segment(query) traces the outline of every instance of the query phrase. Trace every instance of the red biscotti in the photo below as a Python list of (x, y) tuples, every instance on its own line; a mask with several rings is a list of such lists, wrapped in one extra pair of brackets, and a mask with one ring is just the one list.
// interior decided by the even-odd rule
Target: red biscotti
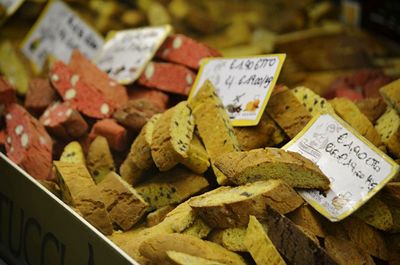
[(85, 83), (101, 91), (104, 96), (112, 101), (116, 107), (118, 107), (126, 102), (128, 99), (126, 88), (114, 80), (109, 77), (106, 73), (102, 71), (94, 64), (90, 61), (81, 53), (77, 50), (74, 50), (72, 54), (69, 66)]
[(196, 76), (194, 72), (184, 66), (170, 63), (150, 62), (145, 69), (144, 73), (143, 73), (138, 80), (138, 83), (144, 86), (152, 88), (156, 88), (163, 91), (184, 95), (188, 95)]
[(217, 57), (222, 55), (219, 52), (211, 48), (204, 44), (198, 42), (184, 35), (177, 34), (169, 37), (166, 40), (157, 52), (156, 56), (164, 60), (184, 65), (193, 69), (199, 69), (200, 65), (199, 64), (201, 59), (208, 57)]
[(108, 99), (103, 93), (92, 86), (86, 83), (66, 65), (60, 61), (54, 62), (54, 64), (50, 74), (50, 78), (53, 85), (64, 100), (71, 102), (71, 106), (86, 115), (93, 118), (106, 118), (111, 116), (116, 107), (112, 100)]
[(111, 119), (105, 119), (98, 121), (94, 124), (90, 133), (89, 137), (92, 141), (96, 136), (102, 136), (106, 138), (111, 149), (118, 151), (122, 151), (128, 148), (129, 137), (126, 129), (122, 126), (118, 124), (115, 120)]
[(16, 104), (10, 104), (6, 110), (6, 121), (7, 129), (6, 148), (7, 156), (14, 162), (20, 166), (36, 179), (48, 179), (52, 177), (51, 173), (52, 161), (52, 141), (50, 137), (47, 133), (44, 127), (21, 106)]
[(75, 139), (85, 134), (88, 129), (88, 125), (84, 119), (78, 111), (72, 107), (70, 102), (67, 101), (62, 103), (56, 102), (49, 107), (43, 114), (40, 118), (40, 121), (50, 133), (60, 139), (65, 140)]
[(146, 99), (153, 102), (159, 106), (162, 110), (166, 110), (168, 105), (169, 99), (169, 95), (163, 92), (158, 90), (145, 87), (135, 86), (133, 86), (128, 89), (128, 94), (129, 100), (144, 99)]
[(36, 114), (40, 114), (51, 104), (57, 99), (57, 93), (51, 85), (49, 79), (39, 78), (35, 78), (30, 81), (24, 104), (26, 108)]
[(0, 76), (0, 104), (10, 104), (15, 102), (16, 100), (16, 91), (6, 79)]

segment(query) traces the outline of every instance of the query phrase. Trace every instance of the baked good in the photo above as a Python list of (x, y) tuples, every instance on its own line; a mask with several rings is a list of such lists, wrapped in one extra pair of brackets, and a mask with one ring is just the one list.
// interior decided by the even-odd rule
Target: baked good
[(87, 166), (90, 173), (96, 183), (101, 182), (110, 172), (115, 171), (115, 167), (113, 158), (106, 138), (101, 136), (97, 136), (90, 145), (87, 156)]
[(0, 103), (1, 105), (6, 104), (10, 104), (16, 102), (16, 92), (14, 88), (4, 77), (0, 76)]
[(148, 205), (136, 191), (118, 175), (114, 172), (110, 172), (105, 177), (97, 186), (101, 194), (107, 211), (112, 221), (120, 227), (123, 231), (127, 231), (135, 225), (147, 211)]
[(392, 214), (388, 205), (386, 204), (376, 196), (374, 196), (366, 203), (355, 212), (354, 215), (366, 223), (378, 229), (385, 231), (389, 230), (393, 227), (394, 223), (393, 219)]
[(24, 103), (25, 107), (34, 113), (38, 115), (42, 113), (47, 107), (57, 100), (57, 95), (56, 91), (52, 88), (49, 80), (42, 78), (34, 78), (29, 81), (28, 91), (27, 91)]
[(191, 225), (181, 232), (182, 234), (194, 236), (199, 238), (203, 238), (207, 237), (210, 232), (211, 232), (212, 228), (207, 225), (201, 218), (196, 218)]
[(287, 135), (291, 138), (295, 137), (305, 126), (311, 119), (312, 117), (310, 113), (296, 97), (292, 91), (288, 89), (282, 89), (282, 90), (273, 94), (269, 100), (266, 109), (267, 112), (271, 117), (283, 130)]
[(148, 100), (158, 105), (159, 109), (160, 107), (163, 112), (167, 109), (169, 101), (169, 96), (168, 94), (158, 90), (146, 87), (139, 86), (133, 85), (128, 90), (128, 96), (129, 100), (134, 100), (143, 99)]
[[(250, 253), (257, 265), (271, 264), (272, 265), (285, 265), (286, 263), (277, 250), (274, 245), (269, 238), (267, 232), (268, 228), (263, 227), (263, 225), (259, 222), (255, 216), (250, 216), (249, 221), (244, 239), (244, 244), (246, 248)], [(269, 229), (275, 229), (270, 227)]]
[(76, 141), (72, 141), (65, 146), (59, 160), (63, 162), (78, 163), (80, 163), (84, 165), (86, 164), (85, 157), (82, 147), (79, 142)]
[(141, 98), (143, 99), (130, 100), (119, 108), (113, 113), (113, 117), (121, 124), (136, 133), (138, 133), (151, 117), (156, 114), (165, 111), (158, 104), (148, 99)]
[(215, 164), (225, 175), (229, 177), (229, 181), (237, 185), (239, 185), (260, 180), (279, 179), (284, 179), (290, 186), (298, 188), (314, 188), (324, 190), (329, 189), (329, 180), (314, 163), (297, 153), (276, 148), (266, 148), (264, 149), (256, 149), (248, 151), (236, 152), (227, 153), (219, 156), (216, 160)]
[(380, 88), (379, 92), (390, 106), (394, 108), (399, 114), (400, 112), (400, 79), (398, 79)]
[(209, 225), (214, 228), (224, 228), (243, 227), (248, 224), (249, 215), (253, 215), (262, 220), (266, 218), (265, 206), (269, 205), (278, 211), (284, 214), (294, 210), (302, 204), (303, 200), (291, 187), (281, 180), (271, 180), (269, 181), (261, 181), (247, 184), (242, 186), (234, 187), (221, 187), (190, 199), (189, 204), (198, 215)]
[(329, 255), (339, 264), (347, 265), (360, 264), (371, 265), (375, 264), (373, 260), (370, 256), (360, 249), (358, 249), (356, 245), (350, 241), (342, 239), (332, 236), (327, 236), (324, 241), (325, 243), (325, 248)]
[(189, 150), (187, 154), (187, 158), (182, 158), (180, 162), (182, 164), (194, 172), (198, 174), (202, 174), (203, 173), (209, 168), (210, 164), (207, 152), (206, 151), (204, 146), (201, 142), (199, 138), (196, 134), (194, 134), (189, 146)]
[(308, 265), (313, 264), (337, 264), (328, 254), (325, 250), (316, 243), (297, 226), (286, 217), (282, 215), (270, 207), (267, 207), (266, 212), (266, 217), (265, 222), (262, 223), (268, 236), (277, 249), (287, 261), (290, 264)]
[(242, 257), (235, 253), (227, 250), (219, 245), (208, 241), (203, 240), (193, 236), (174, 233), (172, 234), (161, 234), (148, 239), (142, 242), (139, 249), (140, 253), (157, 264), (173, 264), (168, 261), (167, 251), (177, 251), (191, 255), (195, 255), (202, 258), (213, 260), (226, 264), (246, 264)]
[(237, 227), (237, 228), (215, 229), (211, 232), (207, 238), (208, 240), (218, 244), (222, 246), (231, 251), (240, 252), (246, 252), (247, 250), (246, 246), (244, 244), (244, 240), (246, 233), (246, 228), (244, 227)]
[(372, 124), (375, 124), (377, 119), (386, 111), (387, 107), (387, 105), (384, 100), (380, 97), (376, 97), (372, 98), (367, 98), (356, 101), (355, 103), (361, 112), (369, 119)]
[(307, 204), (304, 204), (295, 210), (289, 213), (287, 216), (292, 222), (308, 231), (313, 235), (320, 237), (325, 237), (326, 233), (325, 229), (324, 228), (324, 223), (321, 217), (312, 207)]
[(55, 164), (57, 178), (62, 192), (62, 197), (63, 201), (75, 208), (76, 208), (83, 217), (105, 235), (109, 235), (113, 233), (113, 228), (109, 216), (108, 216), (104, 202), (98, 188), (93, 181), (88, 171), (84, 165), (58, 161), (54, 161), (54, 166)]
[[(239, 150), (239, 145), (238, 143), (228, 116), (220, 99), (219, 99), (211, 82), (207, 80), (202, 86), (196, 95), (189, 101), (189, 105), (193, 112), (195, 118), (195, 122), (201, 139), (211, 160), (211, 165), (213, 166), (214, 159), (221, 154), (234, 151)], [(227, 184), (227, 180), (226, 176), (219, 172), (214, 172), (217, 177), (217, 182), (221, 185)], [(210, 126), (211, 123), (214, 126)]]
[(128, 183), (132, 185), (136, 185), (139, 182), (145, 177), (147, 172), (146, 171), (141, 169), (134, 163), (132, 159), (129, 159), (129, 155), (123, 162), (120, 166), (119, 171), (120, 174), (123, 179)]
[(310, 89), (306, 87), (297, 87), (292, 90), (293, 93), (296, 97), (311, 114), (313, 116), (315, 116), (319, 113), (323, 111), (326, 112), (331, 112), (333, 113), (334, 111), (332, 107), (326, 99), (321, 97)]
[(387, 150), (394, 156), (398, 158), (400, 157), (400, 115), (396, 111), (396, 110), (392, 108), (388, 108), (384, 114), (378, 119), (376, 123), (375, 128), (379, 134), (382, 142), (386, 145)]
[(106, 138), (111, 149), (118, 151), (123, 151), (127, 149), (130, 136), (126, 128), (120, 125), (113, 119), (103, 119), (98, 121), (93, 125), (89, 135), (89, 139), (93, 139), (98, 136), (102, 136)]
[(161, 172), (150, 178), (144, 182), (134, 186), (138, 193), (147, 201), (150, 206), (150, 209), (156, 209), (164, 206), (181, 202), (193, 195), (207, 188), (209, 184), (205, 178), (184, 168), (177, 167), (167, 172)]
[(216, 261), (210, 260), (180, 252), (174, 251), (167, 251), (167, 255), (169, 259), (173, 262), (175, 262), (172, 264), (183, 265), (194, 265), (192, 264), (201, 265), (223, 265), (226, 263), (221, 263)]
[(175, 207), (174, 205), (167, 205), (162, 207), (161, 207), (152, 212), (148, 213), (146, 217), (146, 227), (151, 227), (156, 225), (163, 221), (167, 214), (172, 211)]
[(182, 158), (186, 158), (189, 150), (189, 146), (193, 136), (194, 126), (194, 120), (186, 101), (184, 101), (179, 103), (175, 106), (162, 114), (155, 124), (155, 128), (153, 132), (151, 143), (151, 154), (156, 165), (160, 171), (166, 171), (174, 167)]
[(371, 122), (368, 119), (358, 108), (355, 103), (350, 100), (346, 98), (335, 98), (329, 101), (337, 114), (363, 136), (373, 144), (379, 148), (382, 144), (378, 133)]

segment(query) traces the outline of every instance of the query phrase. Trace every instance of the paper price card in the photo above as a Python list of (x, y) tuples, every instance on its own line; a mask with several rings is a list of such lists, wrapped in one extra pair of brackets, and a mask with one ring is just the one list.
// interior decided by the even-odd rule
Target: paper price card
[(334, 114), (320, 114), (312, 119), (306, 127), (290, 142), (283, 148), (287, 150), (296, 152), (311, 160), (318, 165), (321, 170), (330, 180), (330, 185), (331, 189), (325, 194), (316, 190), (302, 191), (300, 193), (304, 199), (323, 215), (332, 221), (339, 221), (351, 214), (375, 194), (398, 173), (399, 167), (393, 160), (369, 142), (351, 127), (337, 116)]
[(274, 54), (269, 55), (245, 58), (214, 58), (206, 59), (202, 61), (200, 70), (192, 89), (189, 98), (193, 97), (207, 79), (211, 81), (215, 87), (218, 95), (221, 99), (230, 118), (233, 126), (252, 126), (257, 125), (260, 120), (266, 105), (274, 87), (282, 66), (285, 59), (285, 54)]
[(22, 44), (22, 51), (33, 63), (37, 72), (41, 71), (45, 62), (49, 55), (68, 63), (73, 49), (78, 49), (86, 56), (91, 59), (98, 53), (104, 42), (103, 38), (91, 28), (76, 14), (64, 3), (60, 1), (50, 1), (42, 13), (40, 17), (26, 37)]
[(167, 25), (166, 26), (154, 27), (145, 27), (137, 29), (120, 31), (112, 33), (104, 45), (96, 61), (99, 68), (106, 72), (114, 79), (123, 84), (128, 84), (134, 82), (139, 77), (147, 63), (151, 60), (155, 53), (171, 31), (171, 26)]

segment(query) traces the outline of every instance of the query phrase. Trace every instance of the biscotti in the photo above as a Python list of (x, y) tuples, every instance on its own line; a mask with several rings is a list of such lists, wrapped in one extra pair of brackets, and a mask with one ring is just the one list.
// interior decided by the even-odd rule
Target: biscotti
[(311, 119), (312, 117), (309, 111), (302, 104), (296, 97), (292, 91), (288, 89), (284, 89), (277, 92), (272, 95), (267, 105), (266, 110), (267, 112), (272, 118), (283, 130), (287, 135), (291, 138), (295, 137), (305, 126)]
[(384, 114), (377, 120), (375, 127), (381, 138), (381, 141), (385, 144), (388, 151), (394, 156), (398, 158), (400, 157), (400, 116), (395, 109), (388, 108)]
[(379, 92), (383, 97), (389, 104), (391, 106), (399, 113), (400, 113), (400, 79), (397, 79), (397, 80), (390, 83), (380, 88)]
[(16, 93), (15, 89), (4, 77), (0, 76), (0, 105), (5, 105), (10, 104), (16, 102)]
[(45, 109), (55, 101), (56, 101), (57, 97), (56, 91), (52, 88), (48, 79), (40, 78), (35, 78), (29, 81), (29, 87), (25, 98), (24, 105), (29, 110), (38, 115), (42, 113)]
[(86, 164), (85, 156), (82, 147), (79, 142), (75, 141), (72, 141), (65, 146), (59, 160), (63, 162), (78, 163), (80, 163), (84, 165)]
[(156, 225), (163, 221), (167, 214), (172, 211), (175, 207), (174, 205), (167, 205), (165, 206), (164, 206), (155, 210), (155, 211), (149, 213), (146, 217), (146, 225), (147, 227), (151, 227)]
[(88, 171), (84, 165), (58, 161), (53, 161), (56, 169), (58, 181), (62, 192), (62, 197), (63, 201), (75, 208), (82, 214), (84, 218), (98, 229), (104, 234), (109, 235), (114, 231), (104, 203), (101, 199), (101, 195), (98, 189)]
[(248, 224), (249, 215), (253, 215), (262, 220), (266, 218), (265, 207), (268, 205), (280, 212), (284, 214), (294, 210), (303, 203), (302, 198), (287, 184), (280, 180), (272, 180), (268, 181), (261, 181), (237, 187), (220, 187), (211, 191), (190, 199), (189, 204), (198, 215), (208, 224), (214, 228), (222, 228), (243, 227)]
[(146, 171), (139, 168), (133, 161), (133, 160), (128, 157), (124, 160), (119, 169), (119, 172), (122, 178), (128, 183), (132, 185), (134, 185), (141, 181), (146, 175), (147, 173)]
[(182, 158), (180, 162), (182, 164), (194, 172), (200, 174), (204, 173), (209, 167), (210, 165), (209, 158), (204, 146), (201, 142), (199, 138), (195, 133), (190, 144), (187, 158)]
[(167, 255), (169, 259), (177, 265), (195, 265), (193, 264), (200, 265), (223, 265), (226, 263), (222, 263), (215, 261), (195, 256), (180, 252), (174, 251), (166, 251)]
[(193, 136), (194, 126), (194, 120), (186, 101), (184, 101), (179, 103), (175, 106), (162, 114), (155, 124), (155, 128), (153, 132), (151, 144), (151, 154), (156, 165), (160, 171), (166, 171), (174, 167), (183, 158), (187, 158), (187, 154), (189, 150), (189, 146)]
[[(269, 229), (265, 227), (253, 216), (250, 216), (248, 225), (246, 230), (246, 234), (244, 240), (244, 244), (250, 253), (257, 265), (263, 265), (267, 264), (276, 265), (285, 265), (286, 263), (277, 250), (274, 245), (269, 238), (267, 233), (268, 232), (264, 231)], [(275, 229), (271, 227), (270, 229)]]
[(356, 104), (360, 111), (369, 119), (372, 124), (375, 124), (377, 119), (386, 111), (387, 107), (387, 105), (381, 97), (377, 97), (373, 98), (367, 98), (360, 100), (356, 101)]
[(139, 250), (142, 255), (151, 260), (156, 264), (174, 264), (168, 262), (167, 251), (176, 251), (203, 258), (217, 261), (226, 264), (239, 265), (246, 264), (243, 258), (234, 252), (229, 251), (217, 244), (211, 242), (205, 241), (193, 236), (174, 233), (172, 234), (163, 234), (155, 236), (146, 240), (141, 243)]
[(350, 125), (363, 136), (373, 144), (379, 148), (382, 144), (378, 133), (372, 124), (368, 119), (358, 108), (353, 102), (348, 99), (344, 98), (336, 98), (329, 101), (335, 110), (336, 113), (345, 121)]
[(219, 156), (214, 164), (228, 177), (232, 183), (239, 185), (260, 180), (279, 179), (284, 179), (290, 186), (298, 188), (313, 188), (325, 190), (329, 189), (329, 180), (314, 163), (307, 159), (296, 153), (275, 148), (267, 148), (263, 149), (256, 149), (249, 151), (227, 153)]
[(148, 205), (136, 191), (118, 175), (114, 172), (110, 172), (97, 186), (101, 194), (107, 211), (112, 221), (120, 227), (123, 231), (127, 231), (135, 225), (146, 212)]
[(201, 218), (196, 218), (192, 224), (187, 228), (180, 233), (193, 236), (200, 238), (204, 238), (208, 236), (212, 229), (212, 228), (207, 225)]
[(304, 204), (292, 212), (287, 215), (287, 217), (293, 221), (296, 225), (300, 226), (306, 230), (307, 230), (312, 234), (319, 237), (324, 237), (326, 234), (326, 232), (323, 225), (323, 220), (321, 216), (313, 209), (308, 204)]
[(332, 107), (326, 99), (321, 97), (310, 89), (305, 87), (297, 87), (292, 90), (294, 95), (296, 96), (296, 97), (311, 114), (312, 116), (316, 116), (318, 113), (323, 112), (329, 112), (333, 113), (334, 111)]
[(390, 230), (393, 226), (393, 218), (389, 206), (387, 205), (380, 199), (376, 196), (372, 198), (355, 212), (354, 215), (355, 216), (362, 220), (366, 223), (376, 228), (381, 230), (386, 231)]
[(157, 175), (144, 182), (134, 186), (138, 192), (149, 204), (151, 209), (156, 209), (170, 204), (179, 203), (191, 196), (207, 188), (209, 184), (207, 180), (202, 176), (194, 173), (184, 168), (176, 167), (170, 171), (157, 173)]
[(115, 171), (115, 167), (113, 158), (106, 138), (101, 136), (97, 136), (90, 145), (89, 148), (87, 158), (87, 166), (90, 173), (96, 183), (100, 182), (104, 179), (106, 175), (112, 171)]
[(329, 254), (308, 236), (296, 225), (287, 218), (270, 207), (267, 207), (266, 212), (266, 218), (263, 226), (268, 236), (272, 242), (285, 259), (291, 264), (305, 265), (318, 264), (331, 265), (338, 264), (328, 255)]
[[(215, 158), (219, 155), (225, 153), (239, 150), (239, 146), (227, 113), (224, 108), (221, 101), (218, 97), (212, 84), (210, 81), (206, 81), (202, 86), (194, 98), (190, 100), (189, 104), (193, 112), (195, 118), (195, 122), (201, 138), (203, 142), (212, 164)], [(227, 184), (227, 178), (222, 174), (215, 173), (217, 176), (217, 182), (221, 185)]]
[(244, 252), (248, 251), (244, 244), (244, 240), (246, 233), (246, 228), (244, 227), (237, 227), (237, 228), (215, 229), (213, 230), (207, 238), (208, 240), (218, 244), (222, 246), (231, 251), (240, 252)]
[(92, 127), (92, 128), (88, 138), (93, 139), (97, 136), (102, 136), (106, 138), (111, 149), (118, 151), (123, 151), (127, 149), (130, 136), (126, 128), (117, 123), (114, 119), (103, 119), (96, 122)]

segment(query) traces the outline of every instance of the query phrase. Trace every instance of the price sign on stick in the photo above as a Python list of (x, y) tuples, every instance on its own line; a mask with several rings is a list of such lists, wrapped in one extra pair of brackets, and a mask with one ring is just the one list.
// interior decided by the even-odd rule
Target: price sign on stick
[(321, 170), (330, 180), (330, 190), (325, 194), (317, 190), (301, 191), (300, 193), (306, 201), (323, 215), (332, 221), (339, 221), (346, 217), (355, 211), (375, 194), (399, 172), (399, 166), (394, 161), (363, 137), (339, 117), (334, 114), (327, 114), (323, 113), (313, 118), (303, 130), (283, 148), (290, 151), (296, 152), (311, 160), (318, 165)]
[(106, 72), (114, 79), (123, 84), (128, 84), (134, 82), (139, 77), (147, 63), (151, 60), (155, 53), (171, 31), (171, 26), (167, 25), (166, 26), (154, 27), (145, 27), (137, 29), (114, 32), (109, 37), (96, 60), (98, 67)]
[(274, 54), (269, 55), (245, 58), (213, 58), (202, 60), (200, 70), (190, 94), (189, 98), (193, 97), (207, 79), (211, 81), (215, 87), (218, 95), (222, 101), (234, 126), (252, 126), (257, 125), (260, 120), (269, 98), (275, 85), (285, 58), (285, 54)]
[(74, 49), (79, 49), (87, 58), (92, 58), (98, 53), (104, 42), (103, 38), (91, 28), (76, 14), (64, 3), (60, 1), (51, 1), (46, 7), (39, 18), (22, 43), (22, 51), (32, 62), (37, 72), (41, 71), (49, 55), (55, 56), (54, 57), (67, 63), (69, 61), (71, 54)]

